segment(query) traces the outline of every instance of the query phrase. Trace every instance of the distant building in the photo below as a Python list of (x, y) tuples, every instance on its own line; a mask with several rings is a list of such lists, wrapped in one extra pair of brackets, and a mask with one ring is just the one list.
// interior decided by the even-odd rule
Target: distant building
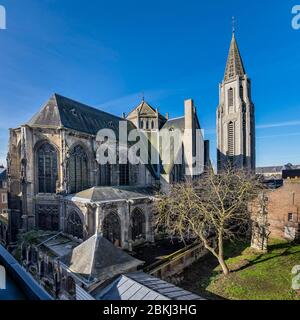
[(275, 189), (282, 186), (283, 184), (283, 179), (292, 178), (299, 176), (300, 165), (295, 165), (288, 163), (288, 164), (281, 166), (277, 166), (257, 167), (256, 170), (256, 174), (257, 174), (263, 177), (265, 185), (270, 188)]
[(8, 200), (7, 177), (7, 173), (6, 169), (2, 166), (0, 166), (0, 243), (6, 245), (8, 241)]

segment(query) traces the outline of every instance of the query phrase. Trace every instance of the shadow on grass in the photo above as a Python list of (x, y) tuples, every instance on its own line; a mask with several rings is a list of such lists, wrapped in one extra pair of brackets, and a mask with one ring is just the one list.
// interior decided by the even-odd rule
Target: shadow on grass
[[(222, 275), (222, 271), (215, 270), (219, 265), (217, 259), (210, 253), (209, 253), (197, 261), (184, 271), (184, 279), (180, 285), (184, 288), (197, 294), (204, 298), (211, 300), (227, 300), (226, 298), (217, 295), (207, 290), (207, 288), (214, 279)], [(225, 246), (225, 253), (224, 251), (225, 258), (232, 258), (238, 256), (248, 247), (249, 247), (249, 243), (246, 242), (242, 243), (232, 244), (230, 243)]]
[[(266, 253), (262, 253), (258, 255), (252, 260), (251, 261), (247, 260), (249, 262), (244, 265), (231, 271), (232, 272), (236, 272), (241, 271), (250, 267), (264, 262), (269, 261), (275, 258), (281, 257), (288, 256), (300, 253), (300, 249), (296, 251), (292, 252), (288, 251), (293, 247), (293, 243), (279, 243), (277, 244), (272, 244), (268, 246), (268, 252)], [(285, 249), (277, 254), (272, 252), (278, 250), (282, 250), (280, 249)], [(267, 256), (264, 259), (263, 256)]]

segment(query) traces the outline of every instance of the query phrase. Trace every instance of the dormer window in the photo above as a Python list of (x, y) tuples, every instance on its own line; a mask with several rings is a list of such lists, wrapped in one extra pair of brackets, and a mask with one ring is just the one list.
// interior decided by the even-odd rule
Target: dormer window
[(78, 117), (78, 114), (75, 108), (74, 108), (70, 110), (72, 114), (72, 115)]

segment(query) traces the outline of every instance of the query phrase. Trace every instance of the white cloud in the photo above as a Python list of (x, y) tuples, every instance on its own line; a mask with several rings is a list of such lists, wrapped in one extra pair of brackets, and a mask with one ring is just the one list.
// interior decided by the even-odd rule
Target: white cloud
[(300, 120), (295, 120), (297, 121), (290, 121), (275, 123), (264, 124), (258, 125), (257, 124), (256, 129), (274, 128), (281, 127), (297, 126), (300, 125)]

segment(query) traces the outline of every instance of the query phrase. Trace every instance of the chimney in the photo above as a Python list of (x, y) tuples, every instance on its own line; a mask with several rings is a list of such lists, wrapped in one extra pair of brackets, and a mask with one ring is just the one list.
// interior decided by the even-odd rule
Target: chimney
[(169, 119), (169, 113), (167, 112), (165, 117), (168, 121)]

